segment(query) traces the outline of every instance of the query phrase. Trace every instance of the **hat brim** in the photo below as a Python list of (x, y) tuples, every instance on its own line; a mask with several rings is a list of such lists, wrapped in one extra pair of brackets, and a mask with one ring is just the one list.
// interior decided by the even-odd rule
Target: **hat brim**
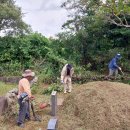
[(30, 77), (28, 76), (33, 77), (36, 75), (34, 74), (36, 73), (32, 72), (28, 74), (23, 73), (22, 76), (25, 77)]

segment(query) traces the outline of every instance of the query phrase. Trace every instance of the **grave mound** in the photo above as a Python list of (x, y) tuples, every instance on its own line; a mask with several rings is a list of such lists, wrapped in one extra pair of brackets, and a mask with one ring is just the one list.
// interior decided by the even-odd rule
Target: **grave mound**
[(73, 89), (72, 94), (68, 95), (64, 102), (63, 106), (59, 109), (58, 115), (59, 119), (59, 129), (64, 130), (130, 130), (130, 85), (125, 84), (116, 82), (102, 81), (99, 81), (95, 82), (91, 82), (80, 86)]

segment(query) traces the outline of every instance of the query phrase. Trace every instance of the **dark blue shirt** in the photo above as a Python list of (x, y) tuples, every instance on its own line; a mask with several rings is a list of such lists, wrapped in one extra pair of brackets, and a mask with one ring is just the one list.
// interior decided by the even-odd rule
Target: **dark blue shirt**
[(109, 66), (109, 69), (114, 69), (112, 70), (117, 69), (118, 69), (119, 65), (118, 67), (117, 62), (118, 59), (115, 57), (109, 62), (108, 68)]

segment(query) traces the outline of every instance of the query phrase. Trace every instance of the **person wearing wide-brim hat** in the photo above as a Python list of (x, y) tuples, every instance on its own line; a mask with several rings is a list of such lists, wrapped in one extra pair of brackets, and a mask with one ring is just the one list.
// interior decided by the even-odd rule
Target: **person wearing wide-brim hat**
[[(29, 69), (27, 71), (26, 69), (22, 75), (22, 79), (19, 81), (18, 88), (18, 98), (19, 108), (19, 112), (17, 121), (17, 125), (21, 127), (24, 127), (24, 121), (25, 119), (30, 120), (29, 103), (29, 99), (33, 99), (33, 97), (31, 93), (30, 85), (30, 81), (33, 80), (34, 76), (35, 78), (35, 73), (33, 72)], [(26, 99), (23, 103), (23, 99), (26, 97), (27, 101)]]

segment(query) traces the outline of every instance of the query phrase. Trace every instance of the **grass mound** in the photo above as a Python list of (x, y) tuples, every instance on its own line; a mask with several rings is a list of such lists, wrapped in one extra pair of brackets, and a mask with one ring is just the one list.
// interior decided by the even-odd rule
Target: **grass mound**
[(96, 82), (92, 82), (82, 85), (74, 90), (73, 91), (65, 100), (63, 107), (59, 110), (59, 129), (68, 130), (130, 130), (130, 85), (127, 85), (122, 83), (103, 81), (98, 81)]

